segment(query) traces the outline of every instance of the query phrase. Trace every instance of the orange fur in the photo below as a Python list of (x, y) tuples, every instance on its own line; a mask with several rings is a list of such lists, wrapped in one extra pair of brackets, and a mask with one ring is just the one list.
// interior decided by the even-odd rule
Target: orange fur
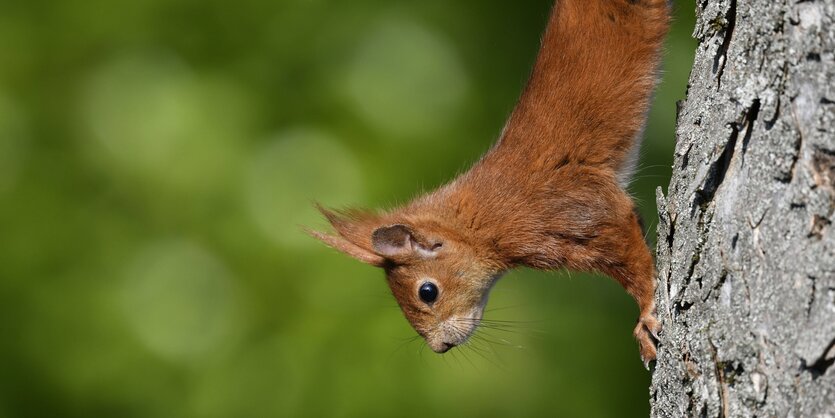
[[(380, 213), (356, 211), (334, 212), (320, 208), (338, 234), (312, 233), (327, 244), (362, 261), (385, 268), (389, 284), (406, 317), (432, 348), (441, 352), (465, 341), (478, 324), (491, 286), (504, 271), (517, 266), (602, 272), (616, 279), (637, 302), (641, 311), (635, 333), (645, 363), (655, 358), (653, 335), (660, 329), (654, 315), (653, 297), (655, 280), (652, 257), (642, 235), (634, 205), (618, 180), (631, 169), (630, 155), (634, 152), (650, 101), (669, 13), (666, 0), (558, 0), (553, 10), (532, 75), (498, 142), (476, 165), (450, 183), (399, 208)], [(433, 304), (420, 301), (417, 289), (428, 280), (437, 284), (441, 294)]]

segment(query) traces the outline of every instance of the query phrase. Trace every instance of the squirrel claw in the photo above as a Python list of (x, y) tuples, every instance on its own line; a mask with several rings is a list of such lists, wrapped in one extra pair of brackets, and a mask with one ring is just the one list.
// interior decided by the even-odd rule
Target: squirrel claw
[(659, 341), (658, 333), (661, 328), (660, 324), (653, 315), (647, 314), (641, 316), (634, 331), (634, 335), (639, 345), (640, 356), (645, 367), (649, 370), (650, 363), (655, 360), (657, 355), (656, 346), (656, 341)]
[(661, 340), (660, 339), (659, 334), (659, 330), (657, 329), (650, 329), (650, 332), (656, 342)]

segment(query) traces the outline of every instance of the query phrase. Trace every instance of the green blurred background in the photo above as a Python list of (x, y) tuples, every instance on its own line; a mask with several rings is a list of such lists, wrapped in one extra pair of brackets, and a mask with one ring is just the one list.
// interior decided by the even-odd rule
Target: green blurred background
[[(299, 225), (324, 226), (311, 205), (313, 198), (329, 206), (387, 207), (446, 181), (479, 157), (497, 136), (527, 77), (551, 1), (429, 1), (217, 0), (67, 1), (13, 0), (0, 2), (0, 417), (281, 417), (498, 416), (619, 417), (648, 415), (648, 373), (643, 369), (631, 332), (637, 312), (634, 302), (611, 279), (577, 274), (514, 271), (496, 286), (486, 318), (517, 321), (509, 330), (484, 330), (494, 342), (438, 356), (422, 346), (390, 297), (382, 272), (339, 255), (302, 234)], [(693, 4), (681, 2), (667, 47), (664, 79), (655, 98), (634, 191), (649, 226), (655, 226), (654, 187), (667, 185), (673, 153), (675, 101), (683, 97), (695, 44), (691, 37)]]

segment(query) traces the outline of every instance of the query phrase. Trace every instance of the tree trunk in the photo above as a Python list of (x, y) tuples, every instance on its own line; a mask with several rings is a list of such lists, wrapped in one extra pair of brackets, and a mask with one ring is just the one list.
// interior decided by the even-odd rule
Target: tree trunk
[(680, 105), (673, 175), (666, 199), (658, 190), (658, 314), (663, 326), (651, 389), (652, 417), (835, 417), (835, 235), (835, 21), (835, 0), (698, 0), (695, 36), (699, 41), (686, 101)]

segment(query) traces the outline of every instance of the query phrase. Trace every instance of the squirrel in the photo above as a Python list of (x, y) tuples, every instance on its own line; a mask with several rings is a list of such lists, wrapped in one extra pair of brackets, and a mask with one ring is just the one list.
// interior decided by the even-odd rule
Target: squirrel
[(637, 302), (640, 312), (634, 332), (645, 367), (654, 359), (660, 324), (654, 316), (655, 272), (653, 258), (643, 236), (641, 219), (625, 188), (635, 166), (641, 137), (660, 64), (662, 44), (669, 26), (669, 0), (556, 0), (529, 80), (497, 141), (477, 163), (454, 180), (395, 209), (382, 212), (355, 209), (333, 210), (316, 205), (337, 233), (307, 232), (335, 249), (365, 263), (383, 268), (391, 291), (411, 325), (433, 351), (442, 353), (465, 342), (480, 323), (491, 288), (506, 271), (520, 265), (543, 270), (568, 269), (603, 273), (617, 280)]

